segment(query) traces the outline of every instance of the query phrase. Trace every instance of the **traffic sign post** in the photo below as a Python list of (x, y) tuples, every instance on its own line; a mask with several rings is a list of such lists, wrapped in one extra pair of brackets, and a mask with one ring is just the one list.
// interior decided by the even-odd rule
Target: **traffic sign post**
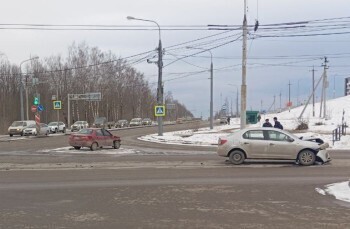
[(155, 116), (158, 117), (164, 117), (165, 115), (165, 106), (155, 106)]
[(40, 132), (40, 115), (38, 114), (35, 115), (36, 129), (38, 135)]
[(53, 101), (53, 108), (56, 110), (61, 110), (62, 108), (62, 102), (59, 100), (55, 101)]

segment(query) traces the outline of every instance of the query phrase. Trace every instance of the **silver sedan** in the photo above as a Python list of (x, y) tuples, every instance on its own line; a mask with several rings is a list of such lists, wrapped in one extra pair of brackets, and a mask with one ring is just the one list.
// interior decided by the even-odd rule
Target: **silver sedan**
[(228, 157), (231, 162), (236, 165), (243, 163), (245, 159), (258, 159), (281, 160), (295, 160), (299, 164), (308, 166), (313, 164), (317, 161), (325, 163), (331, 160), (326, 148), (328, 148), (328, 143), (323, 143), (312, 141), (302, 140), (296, 136), (286, 131), (274, 128), (248, 128), (246, 129), (240, 130), (226, 137), (219, 138), (217, 152), (219, 156)]

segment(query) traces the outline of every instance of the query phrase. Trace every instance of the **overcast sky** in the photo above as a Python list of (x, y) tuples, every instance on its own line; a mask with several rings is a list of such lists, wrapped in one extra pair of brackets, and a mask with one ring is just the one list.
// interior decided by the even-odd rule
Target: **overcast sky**
[[(233, 41), (241, 32), (240, 30), (229, 31), (213, 30), (206, 30), (206, 25), (241, 25), (243, 18), (243, 0), (132, 0), (125, 1), (115, 0), (101, 0), (97, 1), (83, 0), (31, 0), (12, 0), (3, 2), (1, 7), (0, 24), (51, 24), (76, 25), (74, 24), (95, 25), (154, 26), (151, 22), (129, 21), (125, 18), (130, 15), (139, 18), (154, 20), (162, 27), (178, 25), (185, 26), (203, 26), (204, 30), (161, 30), (162, 42), (165, 49), (163, 78), (166, 91), (171, 91), (174, 97), (184, 104), (197, 116), (208, 117), (210, 89), (209, 72), (204, 72), (189, 76), (181, 73), (196, 72), (207, 70), (211, 64), (208, 51), (166, 66), (177, 58), (199, 51), (183, 49), (171, 49), (166, 47), (213, 35), (210, 39), (202, 40), (210, 43), (202, 46), (198, 43), (192, 43), (201, 48), (206, 48), (232, 41), (228, 44), (211, 50), (213, 55), (214, 70), (214, 109), (218, 110), (226, 99), (233, 100), (234, 112), (237, 86), (241, 84), (241, 69), (242, 43), (241, 39)], [(250, 29), (250, 38), (256, 38), (248, 40), (248, 63), (247, 78), (248, 96), (247, 109), (260, 110), (261, 106), (266, 110), (280, 107), (279, 93), (281, 93), (283, 107), (288, 100), (288, 82), (291, 81), (291, 97), (294, 104), (306, 100), (311, 89), (312, 77), (312, 65), (316, 68), (315, 78), (318, 79), (322, 73), (323, 56), (327, 56), (329, 61), (328, 75), (329, 79), (328, 99), (344, 95), (344, 77), (349, 76), (350, 64), (350, 34), (337, 34), (325, 36), (307, 36), (297, 37), (289, 36), (301, 32), (291, 29), (275, 31), (274, 35), (286, 35), (290, 37), (257, 37), (264, 34), (263, 25), (345, 17), (349, 16), (350, 0), (285, 0), (281, 1), (271, 0), (248, 0), (248, 24), (253, 25), (257, 19), (261, 26), (256, 32)], [(118, 56), (125, 57), (155, 49), (158, 44), (158, 30), (142, 31), (49, 31), (45, 30), (1, 29), (0, 52), (12, 63), (18, 64), (32, 55), (36, 55), (42, 58), (60, 54), (65, 57), (68, 48), (73, 42), (78, 43), (84, 42), (91, 47), (98, 47), (105, 52), (110, 50)], [(152, 83), (157, 82), (157, 66), (144, 61), (134, 66)], [(342, 23), (343, 30), (326, 28), (325, 30), (309, 31), (309, 34), (340, 32), (350, 32), (350, 18), (325, 22), (331, 24)], [(276, 96), (276, 104), (272, 107), (274, 96)], [(10, 26), (0, 25), (2, 29)]]

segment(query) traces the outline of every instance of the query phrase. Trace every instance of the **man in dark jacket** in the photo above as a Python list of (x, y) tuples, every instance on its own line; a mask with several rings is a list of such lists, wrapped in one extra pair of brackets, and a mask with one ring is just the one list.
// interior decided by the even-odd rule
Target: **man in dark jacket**
[(263, 127), (272, 127), (272, 125), (269, 121), (269, 119), (266, 119), (264, 125), (263, 123)]
[(274, 121), (275, 125), (274, 123), (274, 128), (277, 128), (283, 130), (283, 126), (282, 125), (277, 119), (277, 117), (274, 117)]

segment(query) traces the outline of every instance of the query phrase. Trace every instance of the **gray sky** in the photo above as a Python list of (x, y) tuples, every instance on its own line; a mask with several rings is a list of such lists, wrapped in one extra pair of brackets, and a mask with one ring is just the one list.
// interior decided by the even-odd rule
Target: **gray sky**
[[(311, 66), (315, 66), (317, 80), (322, 74), (322, 57), (329, 56), (329, 84), (328, 97), (333, 98), (334, 87), (336, 97), (344, 94), (343, 85), (345, 76), (349, 76), (350, 64), (350, 34), (325, 36), (261, 38), (248, 40), (248, 69), (247, 73), (248, 95), (247, 109), (260, 110), (262, 101), (263, 109), (267, 110), (272, 105), (274, 94), (276, 98), (275, 108), (280, 107), (279, 94), (282, 94), (282, 106), (288, 101), (288, 82), (291, 82), (291, 95), (293, 103), (304, 101), (311, 90)], [(114, 0), (102, 0), (98, 1), (82, 0), (66, 1), (20, 0), (3, 1), (0, 17), (1, 24), (13, 23), (26, 24), (84, 24), (133, 25), (152, 26), (152, 23), (125, 20), (127, 15), (157, 21), (161, 27), (172, 25), (199, 25), (204, 26), (209, 24), (240, 25), (243, 19), (243, 0), (162, 0), (130, 0), (126, 1)], [(15, 30), (1, 29), (0, 52), (6, 55), (10, 62), (19, 64), (23, 60), (28, 59), (30, 55), (37, 55), (42, 59), (51, 55), (66, 55), (68, 46), (74, 43), (86, 42), (90, 47), (96, 46), (105, 51), (110, 50), (117, 55), (124, 57), (155, 49), (158, 44), (158, 34), (157, 30), (145, 31), (54, 31), (32, 30)], [(248, 24), (253, 26), (257, 18), (261, 25), (344, 17), (349, 16), (350, 2), (346, 0), (281, 0), (248, 0)], [(196, 75), (170, 80), (177, 77), (186, 76), (172, 73), (197, 72), (209, 68), (210, 60), (208, 53), (200, 53), (197, 57), (187, 58), (165, 67), (163, 77), (166, 91), (171, 91), (176, 99), (182, 102), (197, 116), (202, 115), (206, 117), (209, 113), (209, 72), (204, 72)], [(237, 87), (228, 84), (241, 86), (241, 67), (242, 41), (238, 40), (219, 48), (212, 49), (214, 68), (219, 70), (214, 72), (214, 109), (218, 110), (226, 98), (235, 101)], [(224, 32), (211, 30), (199, 31), (174, 31), (162, 30), (162, 41), (165, 48), (164, 65), (168, 64), (176, 58), (196, 51), (183, 49), (170, 50), (169, 46)], [(141, 72), (144, 72), (149, 82), (157, 82), (157, 66), (143, 62), (134, 66)], [(229, 31), (223, 35), (218, 35), (210, 39), (213, 46), (234, 38), (227, 38), (221, 41), (215, 41), (214, 39), (236, 34), (242, 31)], [(344, 31), (350, 32), (350, 19), (344, 19)], [(258, 32), (250, 31), (252, 37), (265, 33), (259, 27)], [(290, 35), (295, 30), (275, 32), (279, 35)], [(325, 30), (324, 32), (339, 32), (340, 30)], [(208, 46), (197, 46), (204, 48)]]

